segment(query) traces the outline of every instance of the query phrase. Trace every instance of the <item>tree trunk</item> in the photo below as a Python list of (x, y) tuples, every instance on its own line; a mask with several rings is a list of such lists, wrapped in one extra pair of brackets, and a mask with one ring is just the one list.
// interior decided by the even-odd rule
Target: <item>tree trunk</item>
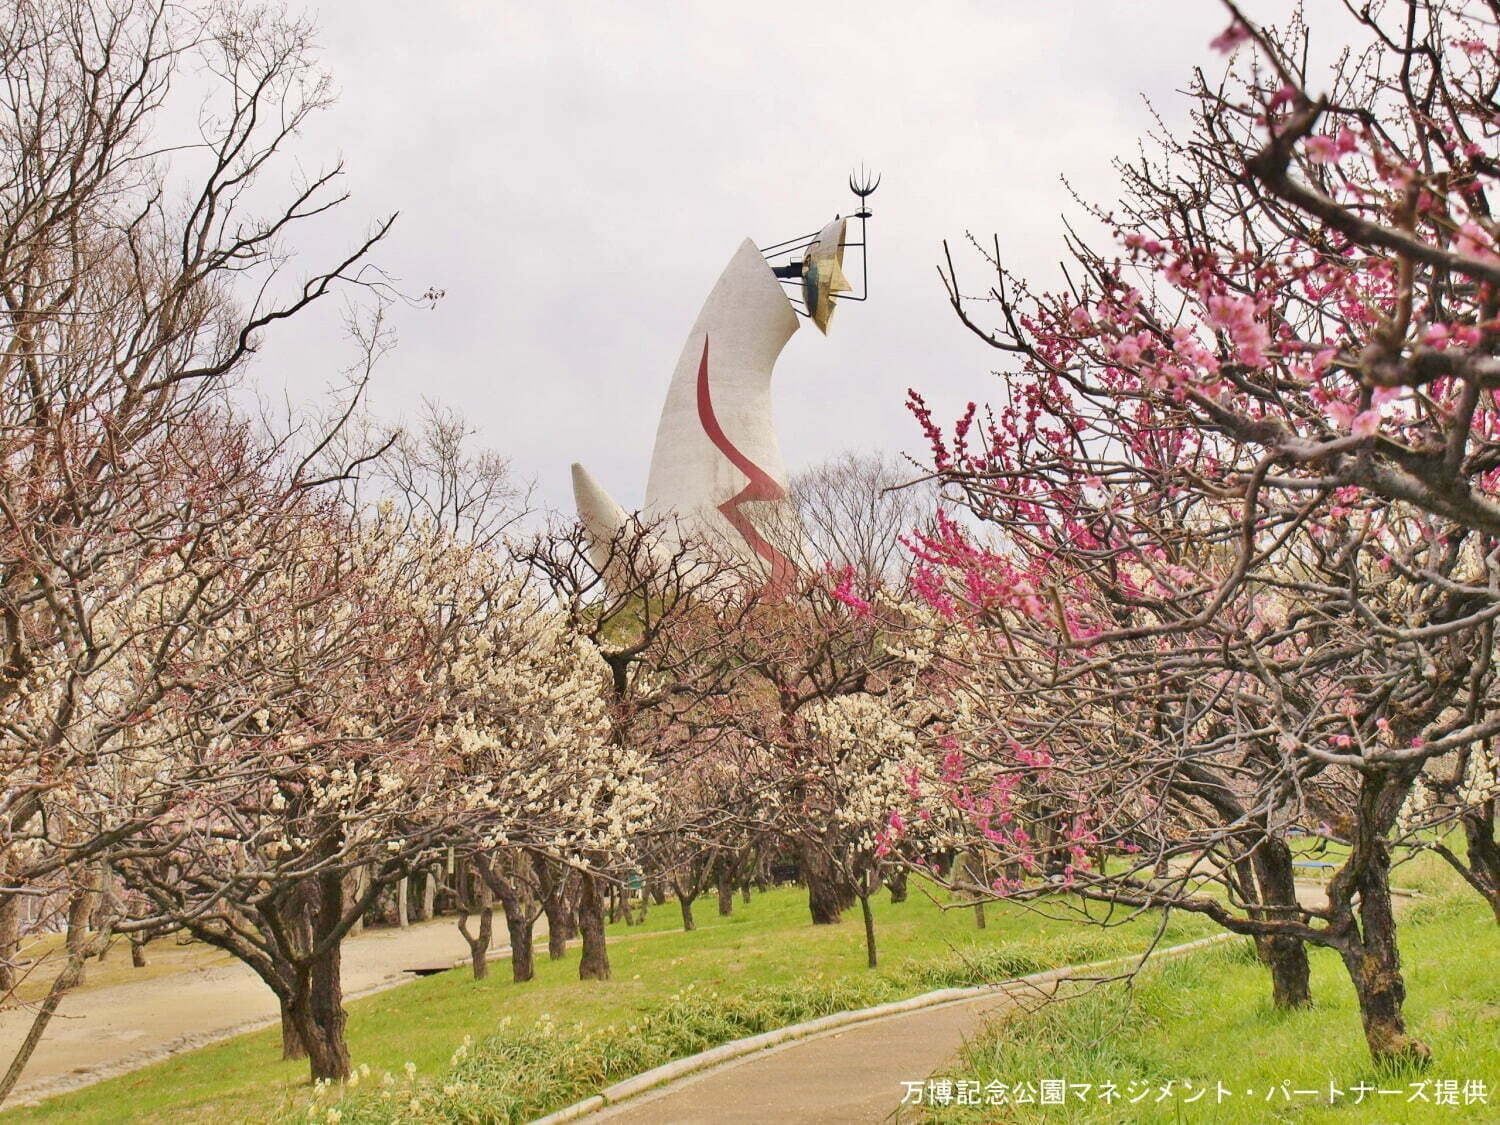
[[(362, 866), (352, 870), (346, 874), (347, 886), (347, 894), (350, 901), (359, 901), (369, 889), (370, 875), (368, 868)], [(364, 920), (362, 916), (353, 923), (346, 936), (351, 937), (359, 936), (364, 930)]]
[(666, 900), (666, 892), (665, 888), (660, 880), (653, 880), (649, 885), (649, 892), (651, 900), (656, 906), (661, 906), (665, 904)]
[(990, 888), (991, 883), (984, 858), (974, 851), (966, 851), (955, 858), (951, 871), (951, 878), (957, 893), (976, 897), (973, 907), (976, 929), (987, 928), (987, 920), (984, 896)]
[(868, 968), (875, 969), (878, 965), (874, 920), (869, 894), (860, 894), (859, 899), (863, 918)]
[(734, 900), (734, 883), (731, 871), (727, 862), (721, 861), (718, 866), (716, 875), (717, 885), (718, 912), (720, 916), (731, 916), (733, 912)]
[(747, 876), (741, 879), (740, 886), (742, 904), (748, 905), (751, 901), (751, 879)]
[(147, 966), (147, 960), (145, 952), (146, 940), (136, 940), (132, 939), (130, 943), (131, 949), (131, 959), (133, 968), (143, 968)]
[(802, 859), (802, 870), (809, 891), (809, 909), (812, 921), (816, 925), (836, 924), (840, 922), (842, 913), (849, 903), (830, 862), (820, 847), (814, 844), (804, 848)]
[(21, 896), (17, 894), (0, 895), (0, 997), (15, 988), (20, 976), (15, 960), (19, 954), (21, 907)]
[(293, 1021), (305, 1047), (313, 1080), (345, 1081), (351, 1073), (350, 1060), (345, 1034), (347, 1016), (342, 1005), (341, 976), (341, 950), (336, 942), (330, 950), (312, 961), (306, 975), (306, 983), (300, 996), (294, 996), (291, 1003)]
[(908, 870), (904, 867), (897, 867), (888, 874), (886, 882), (890, 892), (890, 900), (893, 905), (905, 902), (908, 896)]
[[(646, 911), (646, 898), (643, 884), (633, 876), (631, 880), (621, 889), (624, 920), (628, 928), (644, 922)], [(636, 907), (638, 902), (640, 908), (638, 913)]]
[(511, 948), (512, 977), (514, 983), (523, 983), (531, 980), (535, 977), (533, 931), (534, 919), (530, 913), (518, 909), (513, 915), (508, 909), (505, 916)]
[(498, 898), (503, 910), (511, 948), (512, 979), (514, 983), (522, 983), (534, 979), (533, 927), (537, 913), (536, 901), (527, 885), (514, 868), (495, 861), (492, 857), (482, 858), (476, 857), (474, 861), (475, 869), (481, 876), (489, 890)]
[[(341, 959), (341, 942), (335, 940), (320, 954), (307, 957), (298, 970), (296, 987), (288, 1003), (289, 1013), (306, 1050), (312, 1080), (344, 1081), (350, 1074), (350, 1061), (345, 1032), (347, 1016), (342, 1004)], [(320, 943), (337, 930), (343, 920), (344, 904), (344, 880), (340, 872), (326, 872), (316, 877), (310, 889), (316, 892), (306, 905), (309, 936), (312, 943)]]
[(1352, 948), (1341, 952), (1357, 994), (1363, 1027), (1371, 1055), (1378, 1061), (1424, 1060), (1430, 1057), (1430, 1050), (1406, 1031), (1402, 1008), (1405, 997), (1404, 982), (1401, 976), (1399, 958), (1392, 947), (1379, 943), (1373, 948), (1356, 943)]
[(573, 927), (573, 919), (565, 906), (559, 906), (550, 899), (543, 908), (546, 912), (547, 920), (547, 955), (554, 963), (567, 957), (567, 935)]
[(318, 1018), (305, 1013), (296, 1022), (307, 1046), (307, 1056), (313, 1081), (325, 1080), (346, 1081), (351, 1072), (350, 1060), (342, 1028), (338, 1028), (336, 1032), (319, 1026)]
[(478, 909), (479, 923), (477, 933), (471, 936), (467, 926), (469, 914), (466, 910), (459, 915), (458, 927), (470, 949), (473, 980), (484, 980), (488, 974), (488, 955), (491, 945), (493, 929), (493, 907), (487, 904)]
[(434, 918), (438, 879), (433, 871), (428, 870), (420, 873), (421, 881), (421, 893), (417, 921), (428, 921)]
[(1459, 819), (1466, 838), (1468, 865), (1472, 878), (1491, 906), (1496, 922), (1500, 926), (1500, 844), (1496, 841), (1495, 824), (1498, 801), (1492, 798), (1465, 810)]
[(1280, 1009), (1292, 1009), (1312, 1006), (1310, 987), (1310, 966), (1304, 942), (1300, 938), (1278, 935), (1268, 939), (1266, 950), (1267, 964), (1271, 974), (1273, 987), (1273, 1004)]
[[(455, 904), (458, 915), (457, 925), (470, 951), (472, 978), (477, 981), (487, 979), (493, 932), (494, 896), (498, 893), (504, 904), (506, 887), (493, 868), (493, 857), (486, 854), (476, 854), (469, 857), (452, 874)], [(477, 915), (479, 920), (476, 933), (471, 934), (468, 925), (470, 915)]]
[(579, 978), (605, 980), (610, 979), (610, 968), (606, 946), (603, 902), (599, 890), (597, 877), (590, 873), (580, 873), (580, 898), (577, 914), (583, 945), (579, 968)]
[(810, 874), (808, 879), (809, 901), (809, 910), (812, 922), (816, 925), (827, 925), (841, 923), (841, 910), (836, 892), (826, 880)]
[(696, 929), (692, 908), (693, 899), (679, 892), (676, 896), (679, 902), (684, 930), (690, 932)]
[[(1255, 853), (1254, 874), (1257, 896), (1265, 917), (1284, 921), (1296, 918), (1297, 896), (1292, 851), (1283, 840), (1268, 836), (1262, 839)], [(1310, 967), (1305, 943), (1297, 937), (1286, 935), (1269, 935), (1258, 942), (1262, 958), (1267, 965), (1272, 978), (1274, 1005), (1279, 1009), (1291, 1009), (1311, 1006)]]
[(550, 862), (543, 856), (533, 854), (532, 859), (537, 885), (548, 927), (548, 945), (549, 957), (554, 960), (563, 958), (566, 954), (567, 943), (574, 932), (574, 918), (566, 896), (566, 876), (558, 879)]
[(280, 1002), (282, 1051), (282, 1060), (300, 1060), (308, 1055), (297, 1028), (295, 1020), (290, 1011), (288, 1003), (285, 999), (278, 998)]
[(1363, 864), (1356, 881), (1361, 935), (1339, 949), (1358, 997), (1362, 1021), (1370, 1053), (1376, 1061), (1425, 1061), (1430, 1058), (1430, 1048), (1408, 1033), (1404, 1021), (1403, 1008), (1405, 993), (1389, 886), (1389, 852), (1384, 840), (1374, 839), (1360, 842), (1369, 853), (1369, 861)]

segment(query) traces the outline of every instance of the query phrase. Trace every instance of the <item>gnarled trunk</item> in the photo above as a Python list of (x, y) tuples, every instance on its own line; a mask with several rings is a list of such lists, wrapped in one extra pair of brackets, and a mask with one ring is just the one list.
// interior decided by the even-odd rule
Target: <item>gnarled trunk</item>
[(471, 935), (468, 928), (469, 913), (465, 910), (459, 917), (458, 927), (470, 950), (472, 975), (474, 980), (482, 980), (488, 976), (488, 955), (491, 944), (493, 931), (493, 907), (486, 904), (478, 909), (478, 924), (477, 931)]
[(512, 975), (514, 983), (522, 983), (534, 979), (533, 918), (530, 912), (518, 910), (513, 914), (507, 908), (506, 915), (506, 922), (511, 948)]
[(21, 907), (21, 896), (17, 894), (0, 895), (0, 996), (16, 987), (20, 975), (15, 961), (19, 954)]
[(604, 913), (604, 907), (596, 876), (590, 873), (580, 873), (580, 898), (577, 915), (583, 946), (579, 967), (579, 978), (586, 980), (591, 979), (606, 980), (610, 978), (610, 967), (606, 947)]
[(551, 864), (545, 857), (533, 854), (532, 861), (543, 910), (548, 926), (548, 945), (549, 957), (554, 960), (563, 958), (566, 954), (567, 943), (576, 933), (574, 913), (567, 900), (566, 890), (567, 876), (557, 877)]
[(1500, 802), (1492, 798), (1465, 810), (1459, 819), (1465, 835), (1470, 880), (1489, 902), (1497, 924), (1500, 924), (1500, 845), (1496, 838), (1496, 810)]
[(350, 1058), (345, 1038), (341, 1005), (336, 1006), (328, 1003), (325, 996), (294, 1003), (294, 1022), (305, 1046), (313, 1080), (345, 1081), (351, 1074)]
[(1272, 977), (1274, 1005), (1280, 1009), (1291, 1009), (1311, 1006), (1310, 969), (1305, 943), (1299, 938), (1278, 935), (1266, 939), (1265, 959)]
[(282, 1059), (286, 1061), (300, 1060), (308, 1055), (286, 999), (279, 997), (281, 1019), (280, 1024), (282, 1047)]
[[(368, 890), (371, 876), (368, 868), (361, 866), (346, 873), (345, 878), (346, 893), (350, 901), (357, 901), (363, 898)], [(346, 936), (351, 937), (359, 936), (364, 931), (364, 918), (360, 916), (349, 929)]]
[(1357, 995), (1364, 1030), (1371, 1055), (1378, 1061), (1415, 1060), (1424, 1061), (1430, 1057), (1430, 1048), (1407, 1032), (1403, 1011), (1405, 992), (1388, 881), (1389, 859), (1382, 841), (1373, 848), (1379, 855), (1367, 867), (1359, 882), (1361, 938), (1340, 950)]
[(574, 928), (573, 914), (565, 906), (553, 903), (543, 908), (548, 921), (548, 951), (550, 959), (555, 960), (565, 958), (567, 945)]
[(1345, 906), (1358, 897), (1358, 933), (1353, 926), (1339, 948), (1359, 1000), (1361, 1017), (1371, 1055), (1378, 1061), (1400, 1060), (1424, 1062), (1430, 1058), (1430, 1048), (1407, 1032), (1402, 1009), (1405, 995), (1389, 882), (1390, 856), (1386, 835), (1410, 793), (1416, 768), (1381, 774), (1366, 774), (1360, 782), (1358, 827), (1349, 859), (1330, 885), (1328, 898)]
[(734, 883), (732, 870), (728, 861), (720, 861), (716, 874), (716, 883), (718, 912), (720, 916), (731, 916), (733, 912), (734, 900)]
[(889, 872), (886, 877), (886, 884), (890, 892), (890, 901), (895, 905), (906, 901), (908, 894), (908, 873), (906, 867), (896, 867)]
[[(309, 957), (298, 977), (297, 987), (288, 1001), (288, 1012), (306, 1050), (313, 1080), (343, 1081), (350, 1076), (350, 1060), (345, 1034), (347, 1016), (342, 1004), (341, 941), (333, 941), (320, 953)], [(320, 943), (337, 930), (343, 915), (343, 879), (339, 872), (321, 874), (316, 880), (317, 899), (309, 905), (312, 941)]]
[(305, 975), (305, 982), (286, 1007), (308, 1057), (312, 1080), (343, 1081), (349, 1077), (351, 1070), (345, 1031), (347, 1017), (342, 1005), (341, 978), (341, 952), (336, 942), (332, 948), (312, 961)]
[(840, 923), (843, 910), (852, 904), (852, 895), (839, 878), (830, 860), (818, 844), (811, 843), (804, 846), (801, 859), (801, 868), (809, 891), (809, 910), (813, 924), (820, 925)]
[[(1292, 851), (1283, 840), (1268, 836), (1262, 839), (1255, 853), (1253, 874), (1262, 916), (1272, 920), (1287, 921), (1297, 917), (1297, 895)], [(1279, 1010), (1311, 1006), (1310, 968), (1305, 942), (1293, 935), (1264, 935), (1257, 943), (1260, 954), (1271, 974), (1273, 989), (1273, 1003)]]
[(490, 892), (497, 897), (504, 912), (511, 951), (512, 980), (517, 984), (534, 979), (533, 928), (537, 912), (536, 900), (527, 885), (515, 869), (490, 857), (475, 857), (474, 864)]
[(678, 892), (677, 896), (680, 908), (684, 931), (694, 931), (696, 927), (692, 911), (693, 899), (685, 894)]

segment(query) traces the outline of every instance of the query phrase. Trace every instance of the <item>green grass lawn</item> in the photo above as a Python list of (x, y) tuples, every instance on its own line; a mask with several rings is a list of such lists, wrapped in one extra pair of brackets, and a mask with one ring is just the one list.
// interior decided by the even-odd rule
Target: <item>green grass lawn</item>
[[(947, 1078), (979, 1083), (983, 1100), (992, 1083), (1038, 1087), (1044, 1077), (1092, 1087), (1068, 1106), (1013, 1105), (930, 1109), (931, 1120), (947, 1122), (1210, 1122), (1227, 1125), (1275, 1122), (1500, 1122), (1500, 933), (1487, 906), (1428, 854), (1401, 868), (1397, 881), (1429, 895), (1402, 908), (1401, 924), (1408, 1025), (1433, 1051), (1433, 1064), (1424, 1072), (1379, 1072), (1368, 1057), (1351, 986), (1334, 953), (1313, 951), (1313, 1009), (1291, 1013), (1277, 1012), (1270, 1003), (1268, 978), (1248, 942), (1235, 942), (1146, 971), (1131, 990), (1116, 988), (1060, 1003), (1013, 1022), (994, 1025), (965, 1051)], [(1420, 1091), (1434, 1099), (1438, 1082), (1457, 1082), (1460, 1106), (1407, 1100)], [(1486, 1083), (1490, 1100), (1463, 1105), (1462, 1089), (1471, 1079)], [(1113, 1082), (1122, 1097), (1111, 1104), (1099, 1100), (1099, 1090)], [(1355, 1103), (1359, 1083), (1400, 1094), (1367, 1093), (1362, 1104)], [(1174, 1081), (1174, 1094), (1157, 1104), (1157, 1092)], [(1191, 1105), (1177, 1101), (1206, 1088), (1207, 1094)], [(1329, 1084), (1345, 1095), (1329, 1104)], [(1136, 1105), (1124, 1099), (1149, 1090)], [(1220, 1099), (1218, 1082), (1232, 1092)]]
[[(733, 917), (718, 918), (711, 896), (697, 903), (698, 930), (693, 933), (661, 933), (681, 924), (675, 903), (653, 908), (645, 926), (611, 926), (613, 981), (577, 981), (577, 951), (554, 963), (540, 950), (537, 979), (520, 986), (510, 982), (508, 961), (494, 962), (490, 979), (477, 983), (462, 969), (427, 978), (349, 1004), (348, 1037), (356, 1065), (401, 1074), (411, 1062), (419, 1076), (440, 1077), (463, 1039), (490, 1036), (505, 1018), (520, 1029), (548, 1023), (567, 1036), (629, 1023), (648, 1010), (659, 1008), (686, 987), (729, 994), (745, 990), (793, 989), (819, 983), (840, 987), (852, 1001), (888, 999), (893, 991), (917, 992), (967, 980), (965, 953), (987, 951), (986, 964), (1020, 972), (1139, 949), (1156, 936), (1157, 922), (1148, 918), (1103, 931), (1039, 917), (1019, 907), (994, 903), (987, 908), (987, 928), (978, 931), (972, 910), (941, 911), (916, 888), (904, 904), (876, 903), (881, 970), (865, 968), (863, 938), (857, 907), (840, 926), (812, 927), (801, 888), (780, 889), (736, 905)], [(243, 1036), (6, 1115), (14, 1121), (223, 1123), (266, 1120), (299, 1109), (309, 1096), (305, 1064), (279, 1061), (279, 1032), (274, 1028)], [(1173, 919), (1163, 940), (1179, 941), (1205, 932), (1190, 919)]]

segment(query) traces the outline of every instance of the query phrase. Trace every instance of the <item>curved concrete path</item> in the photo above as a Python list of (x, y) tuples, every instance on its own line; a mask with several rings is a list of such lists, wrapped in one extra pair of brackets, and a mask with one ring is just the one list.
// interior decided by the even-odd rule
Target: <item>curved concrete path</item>
[(859, 1125), (902, 1120), (903, 1081), (922, 1081), (949, 1061), (990, 1016), (1018, 1005), (1020, 997), (1001, 992), (882, 1018), (779, 1045), (686, 1078), (658, 1090), (580, 1119), (589, 1123), (609, 1121), (619, 1125), (757, 1125), (814, 1122), (820, 1125)]
[[(902, 1105), (906, 1081), (921, 1082), (944, 1067), (992, 1016), (1029, 1008), (1059, 994), (1074, 994), (1130, 970), (1128, 965), (1100, 971), (1080, 966), (1080, 976), (1037, 985), (1018, 982), (997, 988), (993, 993), (882, 1017), (794, 1040), (686, 1076), (650, 1092), (584, 1116), (578, 1120), (625, 1125), (860, 1125), (916, 1119), (918, 1107)], [(1298, 882), (1298, 898), (1307, 906), (1318, 907), (1327, 902), (1322, 885)]]

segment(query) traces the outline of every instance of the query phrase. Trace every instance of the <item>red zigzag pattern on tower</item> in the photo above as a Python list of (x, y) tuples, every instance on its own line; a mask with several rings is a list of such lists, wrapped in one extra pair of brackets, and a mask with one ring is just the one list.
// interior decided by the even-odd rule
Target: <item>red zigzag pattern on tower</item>
[(760, 533), (745, 513), (740, 510), (740, 505), (748, 501), (776, 501), (786, 498), (787, 492), (777, 481), (734, 446), (725, 433), (714, 413), (709, 383), (709, 341), (706, 335), (697, 377), (696, 398), (700, 423), (710, 440), (736, 468), (748, 478), (746, 486), (729, 500), (716, 507), (758, 556), (766, 560), (771, 567), (770, 586), (774, 591), (784, 591), (792, 584), (796, 571), (792, 563)]

